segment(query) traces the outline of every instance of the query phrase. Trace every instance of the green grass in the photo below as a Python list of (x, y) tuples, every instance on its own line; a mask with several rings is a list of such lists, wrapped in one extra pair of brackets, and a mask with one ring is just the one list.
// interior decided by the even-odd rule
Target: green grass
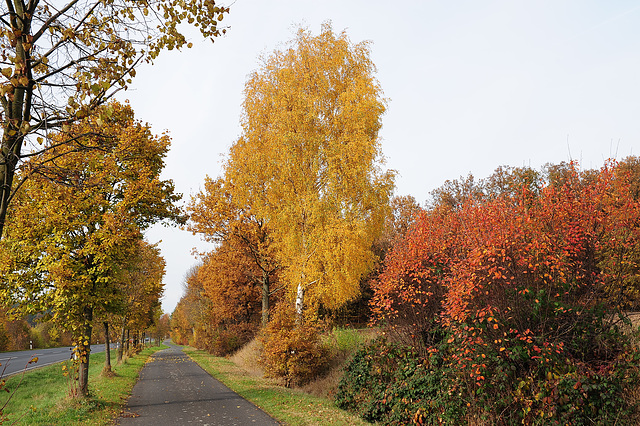
[(323, 345), (333, 352), (342, 352), (351, 354), (355, 352), (376, 336), (377, 330), (373, 329), (368, 329), (360, 330), (349, 328), (335, 328), (332, 332), (323, 336)]
[[(69, 391), (68, 379), (62, 375), (62, 363), (44, 367), (25, 373), (23, 380), (21, 374), (7, 378), (7, 389), (15, 391), (3, 412), (8, 418), (7, 424), (25, 425), (113, 425), (113, 419), (119, 414), (135, 383), (139, 373), (150, 355), (159, 350), (168, 347), (164, 346), (148, 348), (120, 365), (113, 365), (116, 351), (112, 351), (112, 366), (115, 376), (105, 377), (101, 375), (105, 359), (105, 353), (92, 354), (90, 360), (89, 383), (90, 397), (75, 400), (68, 397)], [(0, 400), (1, 405), (11, 394), (7, 393)]]
[(250, 375), (229, 360), (213, 356), (190, 347), (185, 347), (184, 351), (205, 370), (230, 388), (268, 413), (274, 418), (288, 425), (364, 425), (368, 424), (355, 415), (339, 409), (329, 399), (313, 396), (305, 393), (300, 390), (286, 388), (278, 385), (275, 381)]

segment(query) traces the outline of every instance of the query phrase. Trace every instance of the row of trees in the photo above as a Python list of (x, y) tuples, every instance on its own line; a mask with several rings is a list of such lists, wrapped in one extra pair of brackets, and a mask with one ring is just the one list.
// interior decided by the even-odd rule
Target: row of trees
[[(13, 315), (42, 315), (72, 333), (80, 356), (80, 393), (86, 396), (88, 363), (94, 324), (105, 327), (104, 336), (109, 336), (109, 323), (125, 329), (145, 330), (159, 319), (165, 262), (157, 247), (144, 241), (142, 231), (158, 220), (180, 220), (179, 212), (174, 204), (178, 199), (171, 182), (159, 179), (170, 142), (168, 136), (154, 137), (148, 126), (136, 121), (130, 106), (112, 103), (105, 107), (102, 115), (91, 116), (71, 126), (67, 133), (52, 137), (62, 142), (38, 156), (25, 163), (18, 175), (28, 174), (10, 208), (5, 235), (0, 244), (1, 253), (0, 266), (3, 282), (0, 294)], [(76, 135), (73, 143), (65, 142), (70, 135)]]
[(142, 240), (142, 231), (158, 220), (178, 220), (178, 213), (173, 204), (179, 197), (173, 193), (173, 183), (158, 179), (169, 142), (167, 135), (159, 138), (152, 136), (148, 127), (135, 121), (130, 107), (110, 102), (114, 94), (128, 87), (141, 63), (151, 63), (162, 51), (192, 46), (182, 32), (184, 23), (193, 24), (203, 36), (212, 40), (226, 31), (219, 23), (230, 9), (218, 5), (212, 0), (106, 0), (86, 1), (8, 0), (0, 5), (3, 18), (0, 22), (0, 218), (0, 271), (3, 281), (0, 291), (4, 305), (14, 316), (37, 314), (72, 332), (82, 359), (80, 394), (85, 396), (90, 341), (94, 324), (104, 325), (106, 337), (109, 322), (127, 328), (143, 329), (159, 317), (159, 302), (164, 265), (157, 248)]
[[(18, 351), (22, 350), (71, 346), (74, 341), (73, 334), (54, 322), (49, 320), (46, 315), (29, 316), (25, 319), (21, 318), (13, 319), (4, 309), (0, 311), (0, 351)], [(140, 330), (159, 341), (169, 336), (170, 328), (170, 318), (168, 314), (163, 314), (151, 327)], [(109, 327), (109, 342), (119, 341), (121, 347), (123, 342), (126, 350), (126, 340), (131, 340), (132, 335), (130, 332), (130, 339), (121, 340), (121, 329)], [(97, 327), (92, 334), (92, 343), (104, 343), (107, 339), (104, 327)], [(138, 330), (139, 326), (131, 323), (129, 332)], [(104, 365), (111, 366), (110, 361)], [(116, 321), (115, 325), (120, 325)]]

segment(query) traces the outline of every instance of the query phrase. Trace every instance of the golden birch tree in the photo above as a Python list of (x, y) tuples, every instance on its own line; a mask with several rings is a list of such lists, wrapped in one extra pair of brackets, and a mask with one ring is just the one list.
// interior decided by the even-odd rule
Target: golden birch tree
[(226, 31), (218, 25), (229, 9), (215, 4), (215, 0), (74, 0), (4, 0), (0, 5), (0, 131), (0, 237), (3, 230), (8, 205), (12, 197), (14, 174), (24, 160), (55, 145), (73, 140), (77, 135), (68, 133), (69, 125), (93, 113), (119, 90), (127, 88), (141, 63), (153, 61), (162, 50), (180, 49), (191, 44), (182, 33), (185, 24), (194, 25), (204, 37), (212, 39)]
[[(85, 147), (76, 149), (71, 145), (62, 144), (46, 152), (45, 168), (39, 165), (25, 182), (12, 207), (11, 226), (1, 244), (0, 269), (4, 284), (1, 293), (13, 308), (24, 313), (52, 312), (53, 320), (72, 330), (81, 356), (80, 375), (80, 393), (86, 396), (90, 345), (94, 314), (118, 296), (118, 275), (127, 258), (133, 256), (144, 229), (161, 219), (180, 219), (175, 203), (180, 197), (174, 193), (173, 182), (159, 179), (170, 142), (168, 136), (154, 137), (147, 126), (134, 120), (133, 112), (127, 105), (109, 104), (110, 117), (102, 124), (98, 115), (89, 117), (71, 128), (72, 134), (83, 135), (77, 139)], [(61, 134), (59, 139), (64, 140), (68, 135)]]
[(344, 32), (336, 35), (329, 24), (324, 24), (319, 35), (315, 36), (302, 28), (286, 49), (273, 52), (250, 77), (245, 87), (241, 138), (232, 146), (226, 170), (226, 177), (234, 182), (239, 197), (250, 202), (252, 212), (266, 223), (277, 246), (277, 256), (291, 295), (295, 295), (298, 315), (302, 317), (305, 295), (309, 306), (335, 308), (358, 295), (360, 278), (373, 266), (372, 243), (380, 232), (388, 207), (388, 201), (393, 188), (393, 173), (382, 171), (381, 144), (378, 135), (386, 103), (375, 75), (368, 42), (353, 44)]

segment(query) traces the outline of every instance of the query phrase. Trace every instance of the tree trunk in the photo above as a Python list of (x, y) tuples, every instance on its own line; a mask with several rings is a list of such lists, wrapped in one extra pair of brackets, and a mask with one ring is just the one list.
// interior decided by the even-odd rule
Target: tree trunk
[(138, 348), (139, 342), (139, 335), (138, 331), (135, 331), (133, 335), (133, 349), (135, 352)]
[(80, 361), (79, 370), (79, 396), (84, 397), (88, 396), (88, 376), (92, 331), (93, 308), (85, 306), (83, 314), (85, 323), (84, 332), (78, 344), (79, 348)]
[(130, 345), (129, 346), (130, 334), (130, 330), (128, 329), (126, 329), (126, 338), (125, 342), (126, 348), (126, 354), (129, 355)]
[(18, 163), (23, 142), (23, 137), (13, 136), (8, 135), (9, 132), (19, 132), (14, 126), (5, 124), (3, 128), (4, 133), (0, 150), (0, 239), (2, 236), (7, 212), (16, 168)]
[[(24, 133), (29, 131), (23, 129), (23, 123), (30, 121), (32, 95), (34, 84), (31, 74), (31, 66), (29, 62), (29, 54), (23, 43), (23, 36), (18, 36), (15, 40), (15, 57), (11, 60), (16, 64), (14, 77), (19, 80), (22, 76), (30, 80), (26, 87), (22, 85), (14, 85), (13, 89), (8, 94), (6, 102), (3, 93), (3, 99), (2, 130), (2, 140), (0, 146), (0, 239), (2, 236), (9, 203), (12, 193), (14, 176), (21, 154), (21, 149), (24, 142)], [(15, 9), (17, 19), (13, 20), (12, 25), (23, 34), (30, 34), (31, 17), (27, 17), (24, 7), (25, 2), (9, 2)]]
[[(29, 80), (28, 86), (15, 85), (5, 100), (3, 93), (3, 114), (0, 114), (2, 121), (2, 140), (0, 146), (0, 239), (2, 236), (8, 207), (12, 192), (15, 173), (21, 154), (21, 149), (24, 142), (24, 133), (29, 131), (23, 129), (23, 124), (29, 122), (31, 111), (31, 101), (34, 84), (31, 74), (31, 66), (29, 62), (29, 54), (23, 43), (23, 36), (18, 36), (15, 40), (15, 57), (11, 60), (16, 64), (14, 77), (19, 80), (23, 76)], [(9, 2), (15, 9), (17, 19), (13, 20), (12, 26), (16, 25), (16, 30), (28, 35), (30, 31), (31, 18), (26, 16), (24, 8), (24, 2)]]
[(269, 273), (263, 270), (262, 283), (262, 327), (265, 328), (269, 320), (269, 302), (270, 286)]
[(120, 338), (119, 346), (117, 350), (117, 362), (119, 365), (122, 361), (124, 348), (125, 334), (125, 326), (126, 320), (123, 320), (123, 323)]
[(302, 284), (303, 283), (299, 283), (297, 289), (296, 304), (296, 308), (297, 320), (299, 324), (303, 324), (303, 319), (304, 297), (304, 290)]
[(103, 371), (108, 373), (111, 372), (111, 364), (110, 347), (109, 326), (108, 321), (104, 321), (103, 324), (104, 324), (105, 338), (105, 363)]

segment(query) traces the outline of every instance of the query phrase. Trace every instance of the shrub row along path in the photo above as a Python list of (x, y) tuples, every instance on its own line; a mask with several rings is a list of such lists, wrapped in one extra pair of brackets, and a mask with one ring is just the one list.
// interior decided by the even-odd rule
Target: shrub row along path
[(139, 379), (134, 387), (121, 418), (116, 423), (121, 426), (136, 425), (134, 426), (151, 425), (155, 426), (193, 424), (216, 426), (221, 425), (279, 425), (277, 421), (212, 377), (185, 354), (180, 347), (164, 342), (172, 347), (157, 352), (153, 355), (141, 371)]

